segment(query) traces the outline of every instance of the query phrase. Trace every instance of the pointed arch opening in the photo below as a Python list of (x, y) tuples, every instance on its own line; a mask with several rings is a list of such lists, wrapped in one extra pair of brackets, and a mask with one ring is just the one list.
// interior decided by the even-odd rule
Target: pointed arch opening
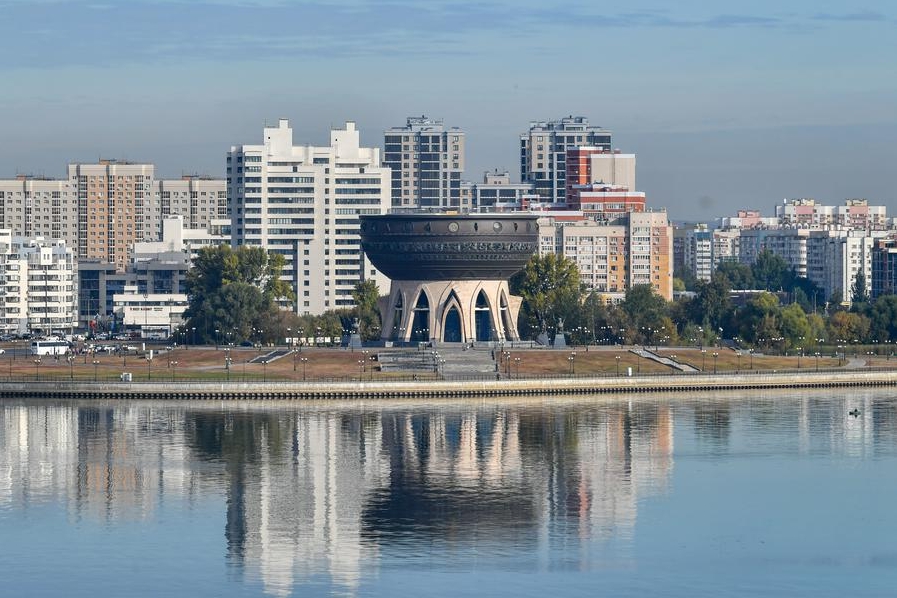
[(404, 302), (402, 293), (398, 292), (394, 306), (393, 317), (393, 322), (392, 341), (401, 341), (405, 339), (404, 318)]
[(414, 315), (412, 321), (411, 342), (424, 342), (429, 341), (430, 337), (429, 323), (430, 307), (429, 301), (426, 293), (422, 291), (418, 296), (414, 309)]
[(458, 310), (457, 306), (453, 305), (447, 310), (443, 331), (443, 342), (462, 342), (462, 331), (460, 311)]
[(490, 310), (487, 297), (482, 289), (477, 295), (474, 310), (475, 337), (477, 341), (489, 341), (493, 339), (495, 332), (492, 327)]

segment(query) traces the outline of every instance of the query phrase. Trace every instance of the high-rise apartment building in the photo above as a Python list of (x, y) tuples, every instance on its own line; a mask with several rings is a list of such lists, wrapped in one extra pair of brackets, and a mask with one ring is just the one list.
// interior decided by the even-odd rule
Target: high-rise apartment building
[(228, 219), (227, 182), (223, 179), (216, 179), (207, 175), (185, 175), (178, 179), (157, 179), (153, 186), (153, 201), (146, 206), (147, 223), (145, 241), (150, 242), (162, 239), (162, 223), (166, 218), (176, 215), (183, 216), (183, 228), (193, 230), (208, 230), (215, 219)]
[(78, 201), (78, 258), (92, 258), (114, 264), (117, 271), (124, 271), (130, 259), (133, 243), (145, 240), (147, 217), (146, 211), (152, 196), (155, 167), (151, 164), (138, 164), (114, 160), (102, 160), (97, 164), (69, 164), (68, 177), (71, 183), (77, 185)]
[(390, 281), (369, 263), (360, 247), (358, 215), (386, 213), (390, 205), (390, 169), (380, 166), (380, 149), (359, 147), (359, 134), (353, 122), (347, 122), (345, 128), (331, 131), (330, 147), (294, 146), (292, 130), (287, 119), (281, 119), (276, 127), (265, 127), (263, 144), (233, 146), (227, 156), (228, 193), (230, 202), (232, 243), (260, 246), (284, 256), (287, 263), (281, 277), (293, 286), (296, 297), (296, 311), (301, 314), (320, 314), (327, 310), (355, 306), (351, 294), (356, 282), (374, 279), (383, 294), (388, 291)]
[(26, 175), (18, 175), (14, 180), (0, 180), (0, 228), (9, 229), (13, 235), (28, 238), (40, 237), (63, 240), (70, 249), (78, 246), (78, 200), (77, 185), (69, 180), (62, 180)]
[(882, 295), (897, 294), (897, 238), (883, 238), (876, 241), (872, 253), (871, 299), (875, 300)]
[(18, 174), (15, 179), (0, 180), (0, 227), (10, 229), (14, 235), (28, 238), (39, 237), (64, 240), (67, 246), (75, 250), (79, 259), (97, 259), (115, 264), (118, 271), (122, 269), (121, 255), (127, 256), (126, 248), (135, 242), (156, 241), (162, 237), (162, 220), (173, 215), (183, 215), (185, 228), (208, 230), (227, 217), (226, 181), (203, 175), (190, 175), (174, 180), (153, 179), (153, 166), (102, 160), (99, 164), (71, 164), (67, 180)]
[(856, 230), (883, 230), (889, 227), (890, 223), (886, 211), (886, 207), (881, 205), (877, 206), (871, 205), (864, 199), (849, 199), (841, 206), (819, 204), (814, 199), (805, 198), (786, 200), (775, 208), (779, 226), (792, 226), (806, 228), (830, 228), (835, 227)]
[(602, 128), (590, 125), (587, 118), (580, 116), (569, 116), (559, 120), (543, 122), (531, 122), (529, 131), (520, 136), (520, 155), (521, 181), (533, 184), (535, 192), (548, 202), (563, 203), (566, 199), (567, 150), (574, 148), (586, 146), (607, 151), (611, 151), (611, 132)]
[(461, 179), (465, 164), (465, 133), (456, 127), (446, 128), (442, 121), (421, 116), (407, 118), (406, 126), (387, 129), (384, 134), (384, 146), (383, 165), (392, 171), (391, 187), (392, 206), (397, 207), (452, 207), (457, 208), (461, 206)]
[(540, 253), (553, 252), (564, 256), (576, 262), (584, 287), (607, 296), (607, 301), (619, 301), (624, 298), (626, 290), (635, 285), (650, 285), (655, 292), (668, 300), (672, 300), (673, 229), (664, 210), (651, 212), (633, 212), (621, 215), (616, 221), (601, 223), (587, 220), (567, 221), (561, 216), (547, 215), (539, 220)]

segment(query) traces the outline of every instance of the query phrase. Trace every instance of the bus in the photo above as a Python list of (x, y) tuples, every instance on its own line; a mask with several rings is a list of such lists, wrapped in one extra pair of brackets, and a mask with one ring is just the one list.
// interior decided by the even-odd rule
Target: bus
[(31, 343), (31, 354), (39, 356), (52, 355), (63, 355), (69, 352), (69, 343), (61, 340), (36, 340)]

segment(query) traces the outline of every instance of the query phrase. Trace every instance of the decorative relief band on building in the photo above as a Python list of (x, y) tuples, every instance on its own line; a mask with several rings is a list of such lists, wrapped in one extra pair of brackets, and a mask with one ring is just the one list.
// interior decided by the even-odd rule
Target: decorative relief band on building
[[(435, 254), (441, 259), (451, 258), (464, 259), (492, 259), (501, 260), (507, 257), (507, 254), (524, 253), (531, 256), (538, 248), (538, 243), (512, 241), (508, 242), (462, 242), (378, 241), (367, 241), (363, 244), (366, 251), (373, 250), (380, 252), (412, 253), (417, 255), (428, 254), (426, 259), (433, 259), (431, 254)], [(494, 255), (480, 257), (472, 255), (478, 252), (494, 252)]]

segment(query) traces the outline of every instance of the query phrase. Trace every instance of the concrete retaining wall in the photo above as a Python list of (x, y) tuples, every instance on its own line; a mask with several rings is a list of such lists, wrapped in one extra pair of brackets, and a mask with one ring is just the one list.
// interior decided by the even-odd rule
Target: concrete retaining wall
[(617, 393), (704, 392), (717, 390), (878, 386), (897, 385), (897, 371), (846, 371), (817, 373), (739, 374), (582, 378), (493, 380), (485, 381), (368, 382), (287, 382), (249, 383), (243, 382), (221, 383), (204, 382), (152, 383), (70, 383), (66, 382), (0, 383), (0, 398), (135, 399), (212, 400), (263, 399), (356, 399), (399, 398), (469, 398), (499, 396), (554, 395)]

